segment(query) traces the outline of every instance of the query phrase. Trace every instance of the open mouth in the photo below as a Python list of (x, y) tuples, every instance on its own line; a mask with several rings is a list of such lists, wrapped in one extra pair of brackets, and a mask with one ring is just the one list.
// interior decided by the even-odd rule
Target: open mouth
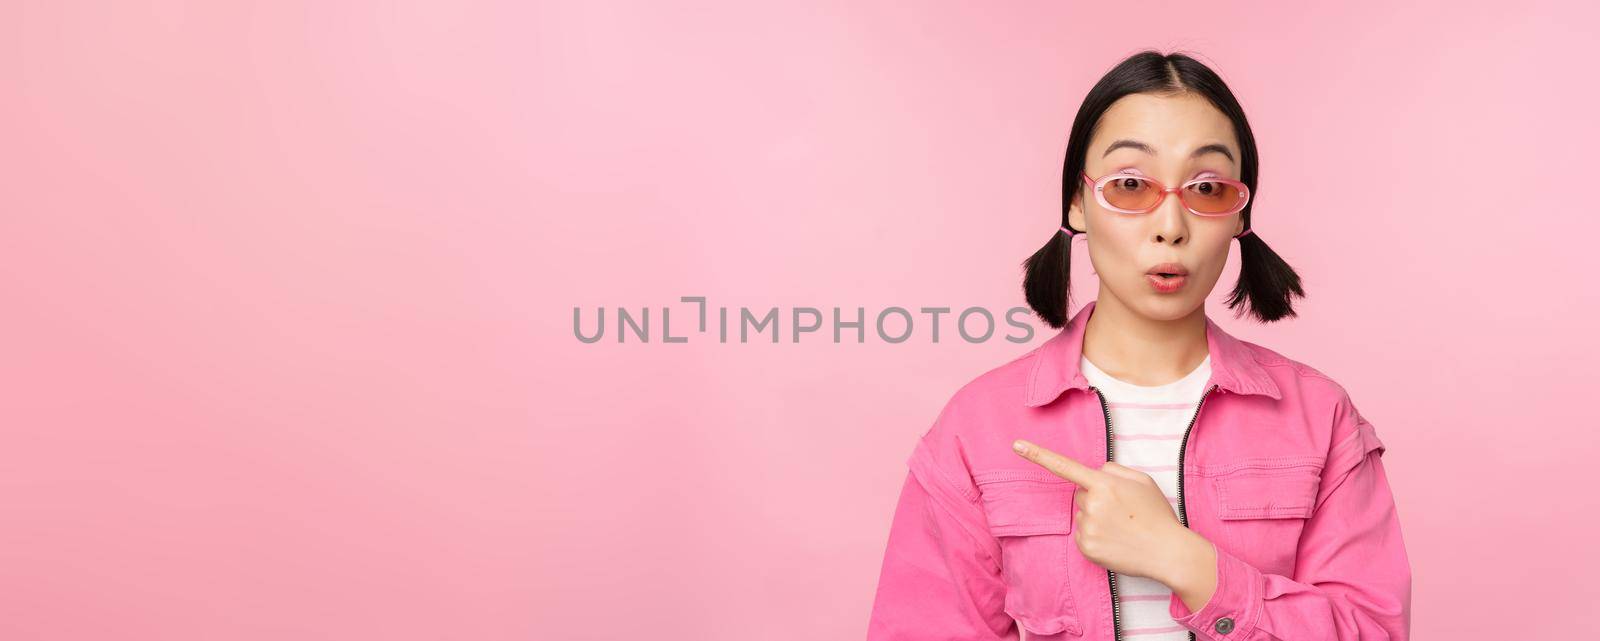
[(1146, 276), (1150, 284), (1157, 292), (1166, 293), (1173, 293), (1185, 286), (1186, 281), (1186, 274), (1171, 272), (1150, 272)]

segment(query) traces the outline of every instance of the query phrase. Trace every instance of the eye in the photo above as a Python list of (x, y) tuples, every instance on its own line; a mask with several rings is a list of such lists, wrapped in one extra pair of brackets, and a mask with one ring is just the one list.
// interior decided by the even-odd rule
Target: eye
[(1200, 196), (1213, 197), (1220, 196), (1223, 192), (1230, 191), (1231, 187), (1225, 183), (1218, 181), (1209, 181), (1205, 179), (1219, 176), (1214, 172), (1206, 171), (1192, 179), (1199, 182), (1193, 182), (1187, 187), (1190, 191)]
[(1129, 194), (1138, 193), (1148, 188), (1148, 182), (1141, 177), (1131, 174), (1118, 174), (1126, 177), (1121, 177), (1109, 183), (1107, 188), (1116, 191)]
[(1225, 212), (1237, 207), (1242, 198), (1242, 194), (1235, 185), (1217, 180), (1206, 180), (1202, 179), (1188, 185), (1185, 191), (1185, 201), (1190, 207), (1202, 212), (1218, 213)]

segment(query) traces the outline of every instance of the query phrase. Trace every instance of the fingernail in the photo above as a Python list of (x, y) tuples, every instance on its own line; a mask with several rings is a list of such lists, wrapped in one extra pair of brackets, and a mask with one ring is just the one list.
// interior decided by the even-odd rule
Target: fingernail
[(1025, 454), (1027, 451), (1027, 444), (1021, 440), (1018, 440), (1013, 442), (1013, 448), (1017, 453), (1021, 454)]

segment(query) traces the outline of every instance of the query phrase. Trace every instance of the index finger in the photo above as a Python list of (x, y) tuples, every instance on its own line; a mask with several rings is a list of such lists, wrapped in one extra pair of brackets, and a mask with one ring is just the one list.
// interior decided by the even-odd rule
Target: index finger
[(1039, 465), (1058, 476), (1086, 488), (1097, 485), (1104, 472), (1084, 465), (1072, 459), (1022, 439), (1017, 439), (1012, 446), (1018, 454)]

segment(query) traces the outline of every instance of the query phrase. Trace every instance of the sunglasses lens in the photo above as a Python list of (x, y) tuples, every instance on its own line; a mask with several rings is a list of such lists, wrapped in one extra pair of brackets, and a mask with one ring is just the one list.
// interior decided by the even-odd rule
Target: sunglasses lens
[(1241, 190), (1231, 184), (1220, 182), (1200, 182), (1187, 186), (1183, 192), (1183, 198), (1186, 204), (1197, 212), (1211, 214), (1219, 214), (1229, 212), (1237, 208), (1241, 200)]
[(1107, 183), (1102, 192), (1107, 202), (1114, 207), (1129, 210), (1143, 210), (1152, 207), (1157, 201), (1162, 193), (1153, 182), (1142, 177), (1130, 175), (1122, 175)]

